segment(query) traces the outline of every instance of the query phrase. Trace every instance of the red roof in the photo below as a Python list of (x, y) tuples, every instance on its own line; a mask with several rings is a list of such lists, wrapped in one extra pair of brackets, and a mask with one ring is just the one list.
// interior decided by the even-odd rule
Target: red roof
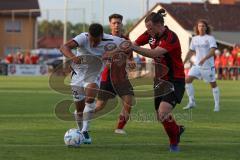
[[(25, 10), (34, 9), (38, 10), (40, 9), (39, 5), (38, 0), (0, 0), (0, 14), (2, 15), (4, 15), (8, 16), (12, 14), (10, 13), (3, 12), (1, 11), (12, 10)], [(22, 13), (16, 12), (15, 15), (18, 16), (29, 16), (29, 13), (27, 12), (20, 12)], [(31, 15), (35, 17), (40, 16), (40, 11), (36, 11), (35, 13), (34, 11)]]
[(198, 19), (206, 19), (213, 28), (214, 31), (240, 31), (240, 5), (229, 5), (202, 3), (178, 3), (166, 4), (162, 3), (162, 4), (159, 3), (178, 23), (184, 28), (188, 30), (192, 30), (195, 23)]
[(47, 36), (43, 36), (45, 37), (41, 37), (38, 41), (38, 48), (60, 48), (60, 47), (63, 43), (63, 38), (61, 37)]
[(237, 4), (233, 5), (213, 4), (205, 3), (169, 3), (171, 4), (163, 3), (157, 3), (153, 8), (134, 25), (128, 32), (128, 34), (151, 12), (159, 5), (163, 7), (168, 13), (170, 15), (185, 29), (188, 30), (193, 30), (193, 27), (198, 19), (206, 19), (213, 28), (214, 31), (222, 31), (239, 32), (240, 30), (240, 5)]

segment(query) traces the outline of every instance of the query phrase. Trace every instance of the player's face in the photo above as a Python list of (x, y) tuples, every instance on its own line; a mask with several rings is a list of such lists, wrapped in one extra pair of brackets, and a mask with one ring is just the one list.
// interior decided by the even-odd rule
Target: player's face
[(155, 35), (153, 31), (153, 23), (150, 21), (149, 21), (145, 23), (145, 25), (147, 29), (148, 34), (150, 34), (153, 38)]
[(164, 33), (165, 27), (160, 23), (156, 23), (158, 24), (154, 24), (152, 28), (153, 33), (156, 35), (162, 35), (163, 31)]
[(207, 29), (205, 24), (201, 22), (199, 22), (197, 26), (199, 34), (200, 35), (204, 35), (206, 33), (206, 29)]
[(102, 38), (102, 36), (96, 37), (94, 37), (89, 34), (90, 47), (91, 46), (93, 48), (97, 47), (100, 42), (101, 42)]
[(110, 28), (113, 35), (116, 34), (120, 33), (122, 29), (122, 23), (121, 19), (117, 18), (112, 18), (110, 22)]

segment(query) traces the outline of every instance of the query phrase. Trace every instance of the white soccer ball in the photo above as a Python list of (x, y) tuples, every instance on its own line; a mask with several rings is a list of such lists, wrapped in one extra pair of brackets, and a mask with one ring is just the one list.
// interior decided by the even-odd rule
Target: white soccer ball
[(64, 141), (67, 146), (75, 147), (79, 147), (83, 142), (84, 137), (80, 131), (81, 130), (77, 129), (73, 128), (74, 129), (70, 129), (65, 133), (64, 137)]

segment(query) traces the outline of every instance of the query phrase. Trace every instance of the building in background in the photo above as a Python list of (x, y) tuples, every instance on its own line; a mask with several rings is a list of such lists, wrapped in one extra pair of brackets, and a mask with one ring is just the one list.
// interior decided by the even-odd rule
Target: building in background
[(236, 4), (211, 4), (207, 2), (205, 3), (174, 3), (168, 4), (162, 3), (158, 3), (144, 16), (143, 16), (129, 32), (129, 39), (134, 40), (141, 34), (146, 30), (144, 21), (147, 14), (151, 12), (157, 12), (159, 9), (164, 8), (168, 14), (165, 18), (165, 24), (178, 35), (182, 48), (183, 56), (184, 58), (189, 49), (189, 45), (192, 37), (194, 34), (193, 27), (198, 19), (204, 19), (208, 20), (210, 24), (213, 28), (213, 32), (212, 33), (215, 37), (220, 48), (231, 47), (235, 44), (240, 42), (240, 11), (240, 5)]
[(215, 4), (228, 4), (229, 5), (240, 4), (240, 0), (209, 0), (210, 3)]
[(37, 44), (38, 42), (38, 48), (51, 49), (61, 48), (59, 47), (62, 45), (63, 41), (63, 37), (57, 36), (59, 37), (53, 36), (45, 36), (40, 38), (39, 37)]
[(0, 58), (4, 57), (10, 53), (14, 52), (15, 53), (19, 50), (28, 50), (33, 49), (37, 47), (37, 19), (40, 15), (39, 6), (38, 0), (1, 0), (0, 3), (0, 36), (1, 34), (0, 43)]

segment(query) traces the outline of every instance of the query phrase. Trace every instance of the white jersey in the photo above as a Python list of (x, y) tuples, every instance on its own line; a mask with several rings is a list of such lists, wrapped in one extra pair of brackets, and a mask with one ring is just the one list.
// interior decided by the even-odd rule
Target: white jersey
[(80, 34), (74, 38), (72, 39), (78, 44), (79, 48), (79, 49), (77, 53), (77, 56), (83, 55), (90, 54), (101, 57), (105, 51), (104, 50), (104, 46), (109, 43), (116, 43), (114, 44), (119, 45), (122, 41), (126, 40), (125, 39), (118, 37), (107, 34), (104, 34), (102, 40), (98, 45), (97, 47), (90, 47), (90, 41), (89, 43), (88, 33), (86, 32)]
[[(209, 54), (211, 48), (217, 48), (217, 46), (215, 38), (213, 36), (205, 34), (205, 35), (202, 36), (198, 35), (193, 37), (191, 42), (190, 45), (190, 50), (194, 51), (196, 54), (195, 65), (198, 65), (201, 60), (208, 54)], [(210, 68), (214, 66), (214, 57), (209, 57), (211, 58), (207, 59), (203, 65), (204, 68)]]
[(107, 34), (104, 34), (101, 42), (95, 47), (90, 47), (90, 43), (88, 35), (89, 34), (84, 32), (80, 34), (74, 38), (73, 39), (78, 45), (78, 51), (74, 54), (79, 57), (81, 57), (81, 64), (76, 64), (72, 62), (71, 67), (73, 71), (71, 85), (86, 87), (87, 84), (91, 83), (95, 83), (99, 84), (100, 79), (100, 75), (102, 71), (103, 67), (102, 59), (101, 58), (105, 51), (104, 48), (106, 44), (110, 43), (114, 43), (118, 45), (125, 39)]

